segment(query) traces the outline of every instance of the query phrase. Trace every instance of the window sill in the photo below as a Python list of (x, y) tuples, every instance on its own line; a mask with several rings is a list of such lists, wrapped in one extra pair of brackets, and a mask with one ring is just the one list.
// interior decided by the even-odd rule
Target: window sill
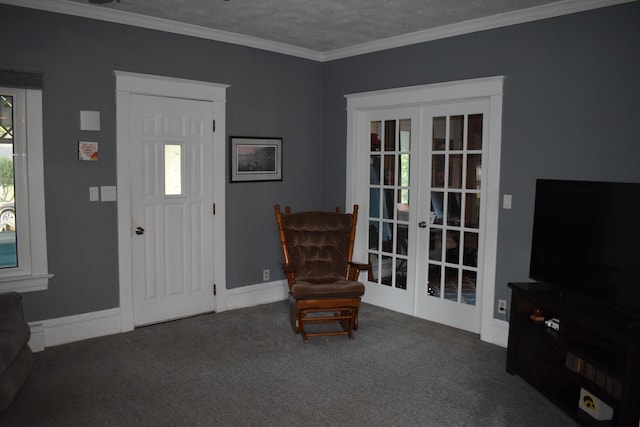
[(0, 277), (0, 292), (28, 292), (46, 290), (48, 289), (48, 280), (53, 277), (53, 274), (43, 274), (41, 275), (30, 275), (12, 276)]

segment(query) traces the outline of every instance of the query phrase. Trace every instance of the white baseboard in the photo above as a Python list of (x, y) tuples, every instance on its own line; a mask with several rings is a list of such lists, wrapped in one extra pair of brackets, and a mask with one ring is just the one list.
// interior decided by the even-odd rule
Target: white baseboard
[[(29, 323), (31, 330), (31, 337), (29, 344), (33, 352), (42, 351), (47, 347), (123, 332), (123, 320), (129, 316), (128, 311), (115, 308), (107, 310), (64, 317)], [(282, 280), (226, 290), (225, 297), (224, 310), (238, 309), (285, 300), (288, 294), (288, 287), (286, 281)], [(507, 321), (492, 319), (491, 337), (482, 337), (483, 340), (507, 348), (509, 325)]]
[[(30, 348), (35, 352), (42, 351), (48, 347), (132, 330), (125, 325), (132, 324), (132, 307), (123, 307), (123, 309), (118, 308), (34, 322), (30, 322), (31, 336), (29, 343)], [(226, 301), (222, 306), (227, 310), (247, 307), (284, 300), (287, 298), (288, 288), (286, 281), (277, 281), (273, 282), (262, 283), (225, 291)]]
[(115, 308), (106, 310), (46, 320), (45, 321), (29, 323), (32, 335), (29, 344), (33, 352), (41, 351), (48, 347), (67, 343), (121, 332), (120, 319), (120, 308)]
[(508, 342), (509, 324), (507, 321), (493, 318), (491, 326), (491, 337), (486, 337), (489, 339), (482, 339), (484, 340), (502, 347), (507, 348)]
[(242, 308), (279, 301), (287, 299), (288, 293), (288, 286), (285, 280), (276, 281), (246, 286), (238, 288), (230, 289), (226, 291), (226, 310), (233, 309)]

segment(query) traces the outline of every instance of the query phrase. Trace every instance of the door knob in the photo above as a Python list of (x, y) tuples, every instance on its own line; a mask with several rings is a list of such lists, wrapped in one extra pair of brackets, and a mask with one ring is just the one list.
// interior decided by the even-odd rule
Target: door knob
[(418, 223), (418, 226), (421, 228), (426, 228), (427, 226), (427, 225), (426, 221), (422, 221)]
[(145, 232), (144, 228), (139, 226), (138, 226), (135, 231), (136, 234), (139, 235), (143, 235)]

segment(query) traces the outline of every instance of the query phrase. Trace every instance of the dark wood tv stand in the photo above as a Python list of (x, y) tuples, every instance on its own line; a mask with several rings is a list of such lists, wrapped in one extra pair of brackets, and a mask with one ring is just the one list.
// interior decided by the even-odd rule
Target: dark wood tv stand
[[(506, 369), (509, 373), (519, 375), (582, 425), (593, 426), (640, 427), (640, 326), (638, 317), (615, 310), (591, 300), (553, 286), (539, 283), (509, 283), (512, 294)], [(581, 388), (585, 389), (613, 408), (613, 421), (598, 421), (578, 406)], [(530, 317), (536, 308), (542, 310), (545, 319), (559, 318), (559, 330), (555, 331), (543, 323), (537, 323)]]

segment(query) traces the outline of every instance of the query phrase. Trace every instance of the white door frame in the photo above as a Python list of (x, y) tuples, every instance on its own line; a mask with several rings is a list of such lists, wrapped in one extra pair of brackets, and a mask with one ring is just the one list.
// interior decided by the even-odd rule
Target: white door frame
[(214, 172), (213, 200), (216, 206), (216, 213), (214, 217), (214, 253), (213, 266), (217, 295), (215, 299), (215, 311), (223, 311), (226, 307), (225, 216), (225, 134), (226, 89), (228, 85), (143, 74), (118, 71), (114, 71), (116, 78), (117, 150), (118, 232), (120, 313), (121, 332), (134, 329), (132, 262), (131, 240), (133, 235), (131, 212), (131, 168), (137, 165), (130, 165), (131, 153), (130, 128), (130, 98), (132, 94), (150, 95), (206, 101), (212, 102), (216, 127), (213, 136), (213, 147), (214, 157), (212, 161)]
[[(465, 80), (345, 95), (347, 99), (347, 114), (348, 118), (347, 137), (346, 205), (359, 204), (367, 205), (367, 180), (361, 177), (368, 177), (368, 158), (361, 153), (367, 152), (364, 144), (369, 143), (369, 124), (366, 119), (367, 112), (382, 109), (402, 108), (483, 99), (490, 100), (489, 135), (489, 157), (487, 162), (483, 182), (488, 188), (486, 203), (487, 207), (486, 234), (484, 249), (485, 258), (482, 295), (480, 337), (484, 341), (496, 343), (501, 341), (502, 331), (496, 331), (493, 320), (495, 291), (499, 202), (501, 129), (502, 125), (502, 103), (504, 76)], [(354, 252), (354, 259), (365, 259), (367, 252), (367, 221), (359, 221)]]

